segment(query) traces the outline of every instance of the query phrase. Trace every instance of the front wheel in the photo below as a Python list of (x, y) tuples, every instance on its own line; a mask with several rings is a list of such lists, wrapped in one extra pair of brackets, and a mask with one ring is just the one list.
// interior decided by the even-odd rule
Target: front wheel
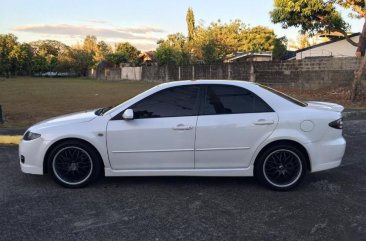
[(99, 157), (95, 150), (88, 145), (84, 143), (75, 141), (68, 141), (60, 144), (54, 148), (51, 152), (50, 157), (48, 161), (48, 169), (51, 175), (57, 183), (65, 187), (72, 188), (77, 188), (85, 186), (93, 182), (99, 176), (101, 168)]
[(262, 153), (259, 157), (255, 164), (255, 177), (262, 183), (274, 190), (280, 191), (284, 191), (292, 189), (300, 183), (304, 177), (306, 173), (306, 158), (303, 153), (296, 148), (291, 146), (282, 145), (278, 145), (269, 148)]

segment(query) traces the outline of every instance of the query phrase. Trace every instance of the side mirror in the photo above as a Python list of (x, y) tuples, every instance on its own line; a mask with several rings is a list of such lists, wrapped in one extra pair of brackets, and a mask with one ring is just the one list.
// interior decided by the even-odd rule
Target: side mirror
[(126, 109), (123, 113), (122, 118), (125, 120), (130, 120), (134, 119), (134, 114), (133, 109)]

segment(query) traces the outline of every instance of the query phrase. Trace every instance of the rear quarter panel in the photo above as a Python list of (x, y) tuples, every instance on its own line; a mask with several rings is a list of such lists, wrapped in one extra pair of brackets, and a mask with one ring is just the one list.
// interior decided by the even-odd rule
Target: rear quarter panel
[[(313, 109), (309, 109), (306, 107), (300, 107), (290, 110), (282, 110), (277, 112), (279, 119), (278, 123), (276, 128), (268, 138), (258, 146), (251, 162), (253, 164), (255, 160), (260, 151), (267, 145), (273, 142), (281, 140), (289, 140), (297, 142), (307, 148), (306, 144), (310, 143), (314, 143), (320, 141), (328, 134), (330, 129), (329, 124), (330, 122), (341, 118), (341, 113), (332, 111), (326, 111)], [(312, 123), (313, 126), (310, 131), (308, 128), (305, 132), (301, 127), (305, 120), (306, 123)]]

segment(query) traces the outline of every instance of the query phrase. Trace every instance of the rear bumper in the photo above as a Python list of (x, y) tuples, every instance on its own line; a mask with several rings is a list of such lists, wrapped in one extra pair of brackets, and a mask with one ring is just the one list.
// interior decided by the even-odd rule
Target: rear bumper
[(345, 140), (342, 136), (336, 139), (317, 142), (306, 144), (305, 147), (308, 151), (310, 159), (311, 165), (311, 172), (316, 172), (320, 171), (334, 168), (340, 166), (343, 157), (345, 152), (346, 144)]

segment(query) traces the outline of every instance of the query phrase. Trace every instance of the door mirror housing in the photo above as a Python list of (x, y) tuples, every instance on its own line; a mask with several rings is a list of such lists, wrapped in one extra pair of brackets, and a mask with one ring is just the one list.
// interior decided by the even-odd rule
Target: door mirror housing
[(134, 113), (133, 109), (127, 109), (123, 112), (122, 117), (124, 120), (133, 120), (134, 118)]

